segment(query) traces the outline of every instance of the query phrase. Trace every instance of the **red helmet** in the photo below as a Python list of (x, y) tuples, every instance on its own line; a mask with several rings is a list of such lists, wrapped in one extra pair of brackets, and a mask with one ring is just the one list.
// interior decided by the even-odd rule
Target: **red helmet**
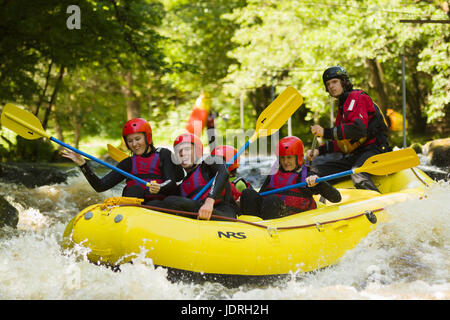
[(298, 166), (301, 166), (303, 162), (304, 156), (304, 147), (302, 141), (297, 137), (293, 136), (289, 136), (281, 139), (278, 144), (276, 148), (276, 154), (278, 157), (283, 156), (293, 155), (297, 156), (297, 162)]
[(128, 121), (127, 121), (123, 127), (122, 135), (128, 148), (129, 148), (125, 137), (130, 134), (135, 133), (141, 132), (145, 133), (146, 137), (147, 144), (151, 145), (152, 143), (152, 130), (150, 125), (145, 119), (141, 118), (136, 118)]
[(187, 142), (190, 143), (194, 144), (195, 148), (195, 153), (196, 159), (200, 159), (202, 157), (203, 153), (203, 146), (201, 140), (196, 135), (189, 133), (186, 133), (179, 135), (175, 140), (173, 145), (174, 149), (178, 144)]
[[(226, 145), (222, 145), (224, 146), (219, 146), (213, 149), (211, 153), (211, 155), (216, 156), (220, 156), (224, 157), (226, 163), (228, 163), (234, 156), (237, 152), (237, 151), (234, 147)], [(238, 158), (228, 167), (228, 171), (230, 172), (238, 168), (239, 166), (239, 158)]]

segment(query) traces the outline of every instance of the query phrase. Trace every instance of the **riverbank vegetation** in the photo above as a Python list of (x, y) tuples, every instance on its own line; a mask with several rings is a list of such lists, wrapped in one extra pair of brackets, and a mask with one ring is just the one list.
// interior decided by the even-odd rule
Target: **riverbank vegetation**
[[(402, 113), (402, 55), (405, 59), (407, 132), (408, 144), (450, 136), (449, 1), (371, 0), (363, 1), (315, 0), (76, 0), (80, 13), (79, 28), (69, 28), (69, 19), (75, 19), (67, 9), (74, 2), (69, 0), (0, 1), (0, 102), (17, 104), (37, 115), (48, 132), (61, 140), (78, 147), (92, 145), (91, 141), (120, 144), (122, 124), (129, 118), (140, 116), (151, 121), (156, 145), (170, 145), (175, 134), (181, 131), (200, 92), (209, 92), (211, 109), (217, 112), (216, 127), (223, 135), (226, 129), (241, 129), (240, 104), (244, 106), (244, 130), (253, 129), (256, 116), (285, 88), (291, 84), (302, 93), (305, 103), (292, 117), (292, 133), (301, 137), (309, 144), (312, 138), (308, 127), (315, 122), (329, 127), (331, 102), (323, 87), (321, 76), (326, 67), (338, 64), (346, 68), (355, 86), (367, 91), (384, 111), (391, 109)], [(0, 129), (0, 154), (2, 161), (19, 160), (54, 161), (50, 151), (32, 141), (27, 144), (9, 133), (7, 129)], [(395, 145), (402, 146), (401, 132), (393, 132), (391, 138)], [(281, 134), (286, 136), (289, 130), (284, 125)], [(103, 152), (95, 148), (84, 151)], [(423, 20), (414, 23), (402, 20)]]

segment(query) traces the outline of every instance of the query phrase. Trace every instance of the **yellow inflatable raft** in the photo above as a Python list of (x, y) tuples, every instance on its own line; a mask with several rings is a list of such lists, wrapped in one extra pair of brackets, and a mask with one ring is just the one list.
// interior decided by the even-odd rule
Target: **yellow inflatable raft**
[(90, 206), (83, 210), (70, 221), (64, 233), (64, 247), (72, 247), (75, 243), (90, 249), (88, 257), (92, 262), (116, 266), (130, 261), (140, 253), (151, 259), (155, 265), (204, 274), (241, 275), (247, 276), (278, 275), (311, 271), (337, 263), (345, 252), (353, 248), (371, 231), (381, 222), (388, 218), (384, 208), (390, 204), (422, 196), (426, 185), (432, 184), (433, 180), (416, 167), (387, 176), (374, 176), (373, 180), (383, 194), (372, 191), (354, 189), (350, 180), (336, 184), (342, 195), (342, 202), (335, 204), (318, 202), (318, 209), (277, 219), (262, 221), (255, 217), (241, 215), (236, 221), (205, 221), (157, 211), (138, 204), (123, 203), (122, 198), (110, 198), (103, 203)]

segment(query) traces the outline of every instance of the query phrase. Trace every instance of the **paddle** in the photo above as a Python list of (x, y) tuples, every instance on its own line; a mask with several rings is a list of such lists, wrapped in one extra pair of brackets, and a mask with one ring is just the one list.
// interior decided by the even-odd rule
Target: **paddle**
[[(315, 148), (316, 148), (317, 142), (317, 136), (314, 136), (313, 139), (311, 149), (313, 153)], [(309, 165), (310, 165), (311, 161), (308, 160), (306, 155), (305, 153), (304, 161)]]
[(63, 142), (55, 138), (48, 135), (44, 130), (39, 120), (35, 115), (12, 104), (6, 104), (1, 115), (1, 124), (26, 139), (32, 140), (44, 137), (48, 138), (52, 141), (61, 145), (75, 152), (101, 164), (115, 171), (148, 187), (150, 183), (126, 172), (110, 164), (98, 159)]
[(129, 155), (117, 148), (111, 145), (112, 144), (107, 144), (108, 153), (114, 161), (120, 162), (126, 158), (130, 156)]
[(316, 147), (317, 143), (317, 136), (314, 136), (311, 149), (313, 152)]
[[(401, 150), (378, 154), (367, 159), (362, 166), (349, 170), (316, 179), (316, 182), (326, 181), (350, 175), (356, 173), (364, 172), (375, 175), (387, 175), (402, 170), (416, 166), (421, 163), (415, 151), (411, 148), (407, 148)], [(264, 196), (288, 190), (294, 188), (303, 187), (307, 185), (306, 181), (296, 184), (264, 192), (259, 195)]]
[[(303, 102), (303, 98), (299, 92), (291, 86), (283, 91), (260, 115), (257, 120), (255, 132), (245, 145), (239, 149), (232, 159), (227, 162), (225, 166), (229, 167), (249, 146), (253, 142), (259, 137), (271, 135), (280, 129), (281, 127), (302, 104)], [(199, 192), (192, 200), (198, 200), (207, 189), (212, 185), (214, 179), (213, 177)]]

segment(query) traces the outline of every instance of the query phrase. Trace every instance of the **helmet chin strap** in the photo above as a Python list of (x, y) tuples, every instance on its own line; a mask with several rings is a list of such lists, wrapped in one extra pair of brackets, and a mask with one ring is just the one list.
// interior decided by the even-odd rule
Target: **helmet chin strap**
[(193, 163), (190, 167), (186, 168), (184, 168), (185, 171), (189, 173), (190, 172), (194, 170), (199, 164), (200, 163)]

